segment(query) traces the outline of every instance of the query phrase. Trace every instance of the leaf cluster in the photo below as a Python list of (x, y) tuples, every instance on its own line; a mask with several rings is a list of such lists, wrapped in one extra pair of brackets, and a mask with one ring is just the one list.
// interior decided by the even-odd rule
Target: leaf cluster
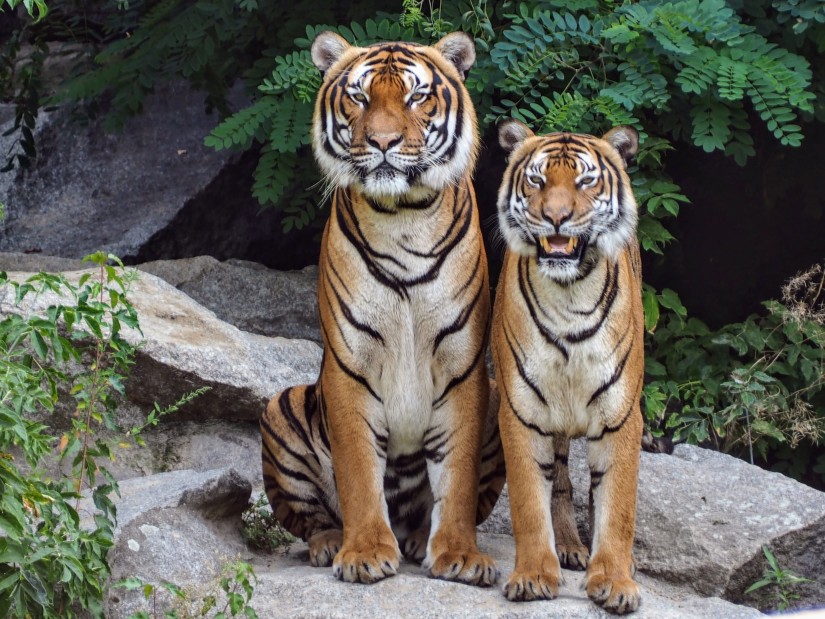
[(295, 542), (296, 538), (289, 533), (277, 520), (269, 505), (265, 494), (261, 493), (257, 500), (250, 504), (242, 514), (242, 524), (241, 533), (243, 538), (250, 547), (271, 552)]
[[(770, 455), (779, 462), (776, 468), (795, 477), (813, 481), (825, 479), (825, 456), (811, 456), (810, 446), (819, 443), (825, 435), (825, 325), (821, 315), (800, 313), (793, 300), (764, 302), (765, 314), (749, 316), (744, 322), (727, 325), (715, 332), (697, 319), (688, 317), (675, 294), (659, 296), (661, 304), (671, 309), (649, 338), (646, 371), (649, 380), (645, 386), (643, 399), (648, 422), (673, 432), (676, 439), (707, 445), (754, 460), (767, 461)], [(645, 291), (646, 304), (651, 293), (649, 289)]]
[(137, 577), (127, 578), (113, 585), (128, 591), (138, 589), (142, 591), (145, 601), (151, 605), (151, 611), (140, 611), (131, 615), (130, 619), (155, 619), (160, 616), (158, 609), (158, 593), (165, 592), (171, 595), (173, 600), (172, 609), (164, 611), (162, 616), (168, 619), (194, 619), (198, 618), (225, 619), (232, 617), (259, 618), (251, 603), (257, 578), (251, 565), (242, 561), (235, 561), (223, 564), (221, 572), (210, 586), (210, 590), (202, 595), (196, 594), (171, 582), (163, 581), (159, 584), (146, 583)]
[[(103, 463), (114, 458), (113, 442), (107, 435), (141, 442), (139, 432), (193, 397), (192, 393), (165, 410), (156, 406), (144, 425), (126, 431), (117, 425), (116, 407), (136, 349), (124, 335), (128, 330), (140, 334), (137, 315), (127, 296), (135, 271), (124, 271), (117, 258), (99, 252), (85, 258), (96, 266), (96, 273), (85, 272), (76, 283), (61, 275), (40, 273), (20, 282), (0, 271), (0, 301), (8, 312), (0, 316), (0, 471), (0, 616), (20, 619), (83, 616), (104, 617), (103, 592), (110, 572), (106, 556), (112, 544), (117, 514), (111, 496), (118, 491), (118, 485)], [(46, 296), (52, 302), (42, 314), (26, 312), (30, 298)], [(91, 497), (96, 511), (89, 522), (82, 522), (79, 508), (82, 497)], [(69, 474), (49, 475), (44, 457), (57, 453), (61, 471), (68, 468)]]

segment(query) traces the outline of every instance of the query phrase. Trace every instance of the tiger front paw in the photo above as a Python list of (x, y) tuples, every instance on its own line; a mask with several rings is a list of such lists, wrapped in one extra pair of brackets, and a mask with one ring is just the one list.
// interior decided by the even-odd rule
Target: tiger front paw
[(332, 529), (316, 533), (309, 537), (308, 541), (310, 560), (311, 565), (315, 567), (326, 567), (330, 565), (341, 548), (343, 541), (343, 531)]
[(587, 596), (606, 611), (616, 614), (624, 614), (635, 612), (639, 607), (641, 599), (640, 590), (638, 584), (630, 578), (611, 579), (602, 574), (587, 577), (586, 586)]
[(511, 601), (519, 601), (550, 600), (555, 599), (558, 595), (560, 575), (551, 572), (533, 571), (522, 571), (516, 570), (510, 576), (504, 586), (504, 595)]
[(590, 556), (588, 550), (584, 545), (580, 544), (557, 544), (556, 547), (557, 554), (562, 568), (574, 570), (585, 570), (588, 565)]
[(396, 574), (400, 563), (400, 554), (397, 544), (378, 543), (369, 547), (359, 547), (355, 544), (344, 545), (335, 557), (333, 564), (333, 574), (338, 579), (347, 582), (370, 584)]
[(492, 586), (497, 581), (499, 573), (494, 560), (488, 555), (475, 550), (461, 551), (446, 550), (433, 558), (425, 560), (424, 565), (430, 576), (440, 579), (454, 581), (477, 586), (486, 587)]

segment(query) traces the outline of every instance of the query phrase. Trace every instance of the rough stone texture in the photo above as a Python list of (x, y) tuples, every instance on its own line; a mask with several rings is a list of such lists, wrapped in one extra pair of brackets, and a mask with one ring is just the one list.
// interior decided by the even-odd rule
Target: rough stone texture
[[(209, 255), (175, 260), (154, 261), (136, 265), (137, 270), (153, 274), (174, 286), (230, 324), (244, 331), (265, 335), (321, 341), (317, 304), (317, 266), (310, 266), (294, 271), (277, 271), (256, 263), (240, 260), (228, 260), (222, 263)], [(0, 271), (53, 272), (80, 270), (90, 266), (79, 260), (34, 254), (0, 252)]]
[(218, 152), (203, 145), (203, 139), (218, 122), (217, 114), (205, 114), (203, 94), (192, 91), (182, 82), (158, 85), (156, 93), (146, 100), (143, 114), (128, 121), (122, 133), (104, 133), (99, 122), (84, 127), (71, 121), (71, 112), (65, 108), (39, 114), (36, 138), (40, 155), (32, 171), (0, 175), (0, 193), (7, 208), (7, 220), (0, 223), (0, 251), (36, 251), (75, 259), (98, 250), (111, 252), (125, 259), (138, 253), (143, 245), (158, 231), (164, 229), (185, 204), (207, 186), (230, 158), (229, 151)]
[[(329, 568), (310, 568), (306, 543), (293, 543), (289, 553), (253, 553), (240, 540), (238, 511), (249, 499), (249, 483), (231, 468), (204, 472), (180, 471), (120, 482), (121, 496), (117, 501), (119, 523), (111, 555), (112, 582), (135, 576), (150, 584), (168, 581), (185, 588), (193, 599), (219, 590), (214, 578), (224, 563), (239, 558), (253, 564), (258, 580), (252, 604), (259, 616), (271, 619), (359, 617), (368, 618), (515, 618), (564, 617), (573, 619), (610, 616), (591, 603), (581, 589), (582, 572), (564, 571), (565, 581), (558, 600), (525, 604), (508, 603), (500, 591), (504, 578), (512, 569), (515, 551), (511, 536), (483, 533), (479, 537), (480, 547), (496, 559), (503, 575), (496, 587), (481, 589), (427, 578), (418, 566), (403, 561), (399, 575), (371, 586), (344, 584), (334, 579)], [(736, 606), (717, 598), (705, 598), (642, 575), (643, 601), (637, 619), (715, 618), (746, 618), (760, 615), (755, 609)], [(106, 615), (112, 619), (125, 619), (138, 610), (148, 609), (140, 591), (109, 590)], [(170, 606), (172, 598), (163, 592), (158, 597), (159, 610)], [(219, 515), (214, 512), (214, 506), (232, 505)], [(91, 514), (90, 502), (83, 504), (81, 513)]]
[[(783, 568), (816, 581), (797, 590), (802, 596), (797, 606), (825, 605), (825, 494), (777, 473), (769, 472), (727, 455), (687, 445), (677, 445), (673, 456), (643, 453), (641, 459), (634, 555), (640, 572), (671, 582), (690, 586), (700, 594), (756, 604), (764, 600), (761, 594), (744, 595), (744, 590), (759, 578), (767, 565), (761, 549), (764, 544), (771, 548)], [(579, 526), (583, 539), (587, 539), (589, 473), (586, 462), (585, 441), (573, 441), (570, 455), (570, 469)], [(491, 517), (482, 526), (482, 530), (499, 533), (512, 533), (508, 501), (499, 501)]]
[[(306, 561), (305, 544), (294, 544), (291, 555), (255, 561), (259, 580), (254, 604), (259, 616), (274, 619), (347, 619), (354, 617), (381, 619), (392, 617), (401, 619), (434, 618), (481, 618), (534, 619), (552, 617), (573, 619), (607, 617), (611, 616), (589, 601), (581, 587), (584, 573), (564, 570), (565, 582), (556, 600), (525, 603), (513, 603), (506, 600), (500, 590), (506, 576), (512, 569), (514, 557), (513, 540), (508, 536), (486, 533), (479, 536), (480, 548), (495, 557), (502, 574), (497, 585), (488, 589), (483, 589), (427, 578), (417, 566), (404, 561), (398, 575), (370, 586), (350, 585), (336, 581), (328, 569), (312, 569)], [(761, 616), (759, 612), (751, 608), (736, 606), (717, 598), (701, 598), (693, 594), (675, 590), (652, 579), (642, 577), (643, 596), (640, 610), (632, 616), (639, 619), (704, 618), (715, 619), (722, 617), (729, 619)]]
[[(270, 397), (288, 386), (316, 381), (320, 365), (321, 348), (311, 341), (272, 338), (246, 333), (218, 319), (215, 315), (166, 282), (150, 274), (142, 274), (132, 285), (128, 295), (139, 315), (143, 338), (137, 333), (125, 330), (124, 337), (141, 344), (127, 386), (127, 397), (136, 404), (150, 406), (156, 401), (164, 405), (176, 401), (183, 393), (208, 385), (212, 389), (175, 414), (175, 420), (220, 418), (238, 420), (257, 420)], [(57, 300), (52, 294), (30, 297), (18, 307), (14, 306), (11, 288), (3, 288), (0, 292), (0, 313), (41, 310)], [(10, 276), (22, 280), (30, 274), (14, 272)], [(76, 280), (82, 272), (68, 272), (66, 277)]]
[[(124, 529), (144, 514), (156, 510), (174, 508), (185, 508), (199, 513), (206, 519), (214, 520), (231, 516), (238, 516), (248, 503), (252, 488), (251, 483), (233, 468), (202, 471), (180, 470), (124, 480), (119, 482), (120, 497), (112, 497), (117, 506), (117, 523), (116, 534), (120, 534)], [(90, 524), (94, 506), (89, 499), (84, 499), (79, 510), (86, 524)]]
[[(158, 585), (162, 580), (181, 585), (207, 584), (227, 561), (247, 551), (238, 533), (241, 510), (247, 506), (251, 490), (251, 484), (233, 469), (198, 472), (183, 470), (120, 482), (120, 498), (115, 499), (118, 512), (118, 524), (115, 536), (115, 546), (108, 557), (112, 571), (111, 582), (117, 582), (130, 576)], [(112, 588), (108, 594), (109, 617), (128, 617), (138, 610), (146, 608), (141, 591), (130, 592)], [(87, 499), (82, 512), (87, 517), (94, 509)]]
[(208, 255), (189, 259), (147, 262), (138, 266), (140, 270), (160, 277), (216, 313), (218, 317), (242, 330), (263, 335), (305, 339), (321, 342), (317, 304), (317, 266), (310, 266), (298, 271), (275, 271), (256, 263), (239, 260), (220, 262)]
[(155, 428), (148, 429), (142, 435), (147, 447), (136, 449), (122, 449), (117, 451), (115, 461), (107, 463), (107, 467), (117, 480), (183, 469), (202, 471), (219, 468), (235, 468), (243, 477), (261, 484), (260, 434), (257, 423), (225, 420), (191, 421), (177, 422), (171, 415)]
[(79, 259), (45, 255), (39, 253), (5, 252), (0, 252), (0, 271), (37, 272), (41, 271), (53, 273), (57, 272), (81, 270), (90, 266)]

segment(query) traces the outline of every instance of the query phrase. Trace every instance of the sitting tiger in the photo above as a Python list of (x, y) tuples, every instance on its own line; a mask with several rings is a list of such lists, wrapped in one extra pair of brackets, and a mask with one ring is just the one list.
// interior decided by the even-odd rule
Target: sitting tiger
[(318, 383), (286, 389), (271, 400), (261, 421), (263, 473), (266, 491), (274, 513), (290, 532), (308, 541), (311, 564), (319, 566), (333, 565), (334, 576), (344, 581), (370, 583), (395, 574), (402, 554), (423, 564), (431, 576), (489, 587), (498, 578), (494, 560), (478, 551), (475, 526), (491, 512), (504, 483), (504, 464), (497, 424), (497, 402), (491, 407), (485, 360), (490, 311), (488, 273), (471, 176), (478, 149), (476, 117), (462, 78), (475, 60), (473, 39), (462, 33), (449, 34), (432, 46), (396, 42), (356, 48), (334, 33), (322, 32), (312, 43), (311, 58), (324, 75), (313, 117), (313, 145), (316, 158), (333, 189), (331, 211), (322, 239), (318, 293), (324, 352)]
[[(641, 597), (632, 576), (632, 553), (642, 421), (640, 403), (643, 375), (643, 321), (640, 254), (636, 237), (637, 208), (625, 168), (638, 149), (638, 134), (632, 127), (615, 127), (602, 138), (561, 132), (537, 137), (522, 123), (511, 119), (499, 126), (499, 142), (510, 154), (497, 202), (500, 227), (507, 247), (494, 308), (492, 346), (501, 401), (499, 423), (504, 448), (516, 553), (515, 567), (503, 590), (510, 600), (553, 599), (558, 593), (561, 566), (586, 570), (587, 596), (607, 610), (621, 614), (637, 610)], [(579, 538), (574, 517), (567, 459), (570, 437), (587, 436), (590, 477), (592, 557)]]

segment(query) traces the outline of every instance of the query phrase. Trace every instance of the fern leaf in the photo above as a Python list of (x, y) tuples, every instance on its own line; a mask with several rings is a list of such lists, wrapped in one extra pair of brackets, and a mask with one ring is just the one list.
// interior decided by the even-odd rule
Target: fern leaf
[(268, 204), (277, 205), (293, 178), (298, 164), (298, 155), (293, 152), (279, 152), (268, 145), (263, 148), (254, 176), (252, 194), (262, 206)]
[(691, 116), (693, 123), (692, 137), (694, 144), (701, 147), (706, 152), (724, 149), (730, 137), (731, 132), (730, 125), (730, 111), (728, 107), (717, 101), (707, 98), (693, 106), (691, 110)]
[(724, 99), (732, 101), (742, 99), (747, 85), (748, 65), (724, 56), (719, 59), (717, 70), (717, 84), (719, 91), (719, 95)]
[(221, 122), (204, 140), (205, 145), (218, 150), (233, 148), (248, 149), (255, 137), (261, 141), (268, 130), (271, 120), (278, 115), (281, 98), (268, 96), (260, 99), (248, 107), (243, 109)]

